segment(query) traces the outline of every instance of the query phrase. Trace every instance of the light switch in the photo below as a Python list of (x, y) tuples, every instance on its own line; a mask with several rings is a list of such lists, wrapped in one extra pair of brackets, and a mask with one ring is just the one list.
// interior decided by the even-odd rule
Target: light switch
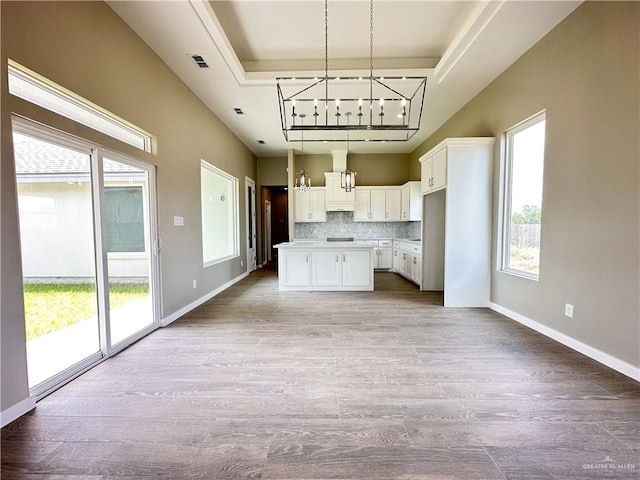
[(180, 216), (174, 216), (173, 218), (174, 226), (184, 226), (184, 217)]

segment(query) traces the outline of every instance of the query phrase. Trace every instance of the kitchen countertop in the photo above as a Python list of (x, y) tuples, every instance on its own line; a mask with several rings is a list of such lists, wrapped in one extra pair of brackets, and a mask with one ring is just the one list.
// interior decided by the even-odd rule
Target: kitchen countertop
[(420, 239), (410, 238), (365, 238), (359, 239), (353, 239), (353, 242), (327, 242), (326, 239), (296, 239), (292, 242), (284, 242), (287, 243), (297, 243), (301, 244), (318, 243), (352, 243), (383, 240), (384, 241), (398, 241), (405, 242), (418, 243), (422, 241)]
[(335, 248), (339, 249), (352, 248), (375, 248), (374, 246), (363, 241), (335, 242), (306, 240), (304, 241), (285, 242), (274, 246), (274, 248), (296, 248), (300, 249), (317, 248)]

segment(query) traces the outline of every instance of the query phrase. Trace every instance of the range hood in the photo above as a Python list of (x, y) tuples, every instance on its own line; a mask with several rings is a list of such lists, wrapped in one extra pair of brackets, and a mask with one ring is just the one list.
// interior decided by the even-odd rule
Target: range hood
[(355, 211), (355, 189), (348, 192), (341, 188), (341, 172), (346, 171), (348, 150), (332, 150), (332, 157), (333, 161), (332, 172), (326, 172), (325, 175), (326, 194), (325, 211)]

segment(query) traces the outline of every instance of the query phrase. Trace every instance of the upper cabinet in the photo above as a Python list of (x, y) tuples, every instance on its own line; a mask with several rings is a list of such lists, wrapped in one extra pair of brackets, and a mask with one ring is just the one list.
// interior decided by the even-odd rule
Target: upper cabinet
[(401, 203), (402, 207), (401, 212), (401, 221), (422, 221), (422, 206), (421, 185), (421, 181), (409, 181), (402, 186), (401, 193)]
[(350, 192), (346, 192), (346, 190), (341, 187), (341, 172), (326, 172), (325, 175), (326, 196), (325, 201), (325, 207), (326, 211), (354, 211), (355, 207), (355, 196), (357, 188), (353, 188)]
[(446, 186), (447, 178), (447, 145), (443, 142), (420, 158), (421, 168), (421, 192), (424, 194), (439, 190)]
[(294, 222), (326, 222), (325, 199), (325, 187), (313, 187), (307, 191), (295, 190), (295, 211)]
[(355, 202), (354, 221), (359, 222), (373, 222), (402, 221), (401, 200), (401, 187), (364, 187), (360, 186), (355, 188)]

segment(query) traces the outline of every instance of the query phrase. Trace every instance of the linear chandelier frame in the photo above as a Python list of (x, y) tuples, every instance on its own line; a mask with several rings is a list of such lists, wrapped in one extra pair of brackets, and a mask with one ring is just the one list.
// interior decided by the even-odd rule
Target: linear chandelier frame
[[(419, 131), (426, 91), (427, 77), (419, 76), (373, 76), (373, 0), (370, 0), (370, 63), (368, 76), (348, 77), (328, 76), (328, 0), (325, 1), (325, 77), (280, 77), (276, 79), (281, 125), (286, 141), (299, 141), (303, 131), (307, 133), (305, 140), (309, 142), (323, 141), (346, 142), (346, 132), (351, 131), (350, 141), (407, 141)], [(347, 113), (352, 113), (357, 120), (350, 124), (341, 118)], [(299, 120), (302, 113), (312, 120), (307, 125)]]

